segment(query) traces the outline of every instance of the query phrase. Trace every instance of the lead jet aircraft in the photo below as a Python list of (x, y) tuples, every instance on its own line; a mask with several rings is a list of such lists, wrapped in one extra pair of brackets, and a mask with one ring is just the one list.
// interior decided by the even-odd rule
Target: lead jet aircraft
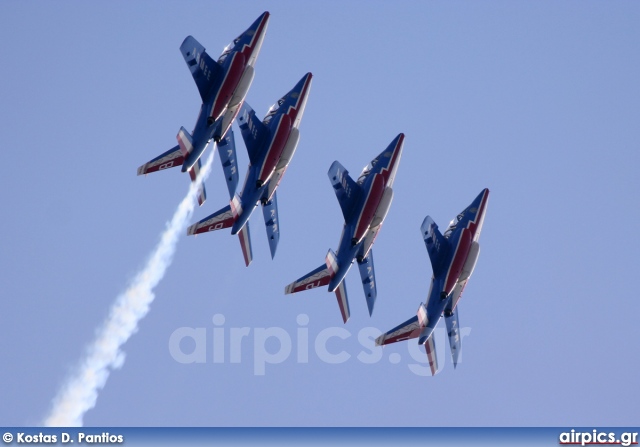
[(300, 138), (299, 127), (306, 104), (312, 81), (312, 73), (307, 73), (292, 89), (272, 106), (263, 120), (259, 120), (249, 105), (245, 103), (238, 119), (241, 131), (249, 156), (250, 163), (243, 188), (240, 194), (230, 195), (231, 200), (229, 205), (194, 224), (187, 229), (188, 236), (231, 227), (231, 235), (238, 234), (246, 266), (253, 260), (248, 221), (259, 201), (262, 205), (272, 259), (275, 254), (279, 239), (278, 212), (276, 190), (296, 150)]
[[(193, 76), (202, 100), (201, 109), (192, 134), (181, 128), (177, 136), (178, 145), (148, 162), (138, 168), (138, 175), (146, 174), (182, 165), (182, 172), (188, 172), (194, 182), (201, 167), (200, 157), (212, 139), (217, 143), (230, 194), (234, 194), (238, 181), (235, 151), (231, 141), (225, 137), (242, 104), (254, 77), (254, 66), (262, 45), (269, 19), (269, 12), (264, 12), (250, 27), (227, 46), (216, 62), (206, 52), (204, 47), (190, 35), (181, 44), (180, 50)], [(203, 184), (198, 194), (198, 201), (201, 206), (206, 199), (206, 192)]]
[(417, 315), (377, 338), (376, 345), (383, 345), (418, 337), (418, 344), (424, 343), (432, 375), (436, 374), (438, 367), (433, 331), (444, 314), (454, 368), (458, 362), (461, 346), (457, 306), (463, 291), (475, 267), (480, 249), (478, 242), (483, 224), (490, 190), (484, 189), (471, 204), (451, 221), (443, 236), (430, 216), (425, 217), (420, 229), (432, 264), (433, 275), (426, 305), (421, 303), (417, 311)]
[(372, 314), (377, 294), (373, 257), (371, 248), (391, 205), (393, 194), (392, 187), (400, 160), (404, 141), (404, 134), (400, 133), (389, 146), (365, 167), (357, 181), (352, 180), (345, 168), (336, 160), (331, 166), (328, 175), (340, 205), (345, 221), (337, 254), (330, 249), (326, 256), (324, 264), (285, 287), (285, 295), (328, 285), (328, 292), (335, 292), (344, 324), (350, 318), (350, 311), (344, 279), (356, 259), (358, 264), (370, 316)]

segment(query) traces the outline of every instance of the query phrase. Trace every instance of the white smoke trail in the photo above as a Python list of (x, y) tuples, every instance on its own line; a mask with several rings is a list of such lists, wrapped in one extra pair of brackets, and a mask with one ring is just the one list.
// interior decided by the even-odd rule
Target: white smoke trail
[(209, 174), (215, 151), (214, 147), (202, 169), (196, 182), (192, 182), (188, 193), (179, 205), (144, 267), (136, 276), (127, 290), (118, 297), (112, 306), (108, 317), (97, 333), (97, 337), (87, 349), (87, 353), (76, 371), (61, 389), (53, 402), (53, 408), (44, 422), (44, 426), (82, 426), (84, 414), (95, 406), (99, 390), (103, 388), (111, 370), (121, 367), (124, 361), (124, 353), (120, 348), (137, 330), (139, 321), (148, 313), (150, 305), (155, 297), (153, 290), (163, 278), (167, 269), (172, 262), (179, 236), (183, 234), (193, 212), (199, 187)]

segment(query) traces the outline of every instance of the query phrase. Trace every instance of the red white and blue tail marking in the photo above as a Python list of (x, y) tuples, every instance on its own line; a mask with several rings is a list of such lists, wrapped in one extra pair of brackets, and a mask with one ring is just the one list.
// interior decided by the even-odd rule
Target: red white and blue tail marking
[(425, 347), (432, 376), (436, 374), (438, 370), (438, 366), (436, 349), (435, 344), (433, 332), (425, 343)]
[(252, 254), (252, 249), (250, 236), (249, 225), (248, 221), (244, 226), (238, 233), (238, 235), (246, 267), (249, 266), (252, 260), (253, 255)]
[(335, 293), (338, 303), (342, 317), (344, 323), (346, 323), (350, 317), (350, 310), (347, 295), (345, 282), (344, 279), (336, 289)]
[[(199, 158), (192, 168), (188, 170), (189, 175), (192, 181), (192, 182), (196, 182), (197, 176), (199, 175), (201, 168), (201, 161)], [(197, 195), (199, 205), (202, 206), (206, 199), (206, 191), (204, 183), (200, 183), (198, 191), (198, 197)]]

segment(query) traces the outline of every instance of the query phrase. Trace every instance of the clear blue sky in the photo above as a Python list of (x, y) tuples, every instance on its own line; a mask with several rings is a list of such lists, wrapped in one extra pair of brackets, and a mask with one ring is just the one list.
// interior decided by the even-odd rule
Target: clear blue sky
[[(1, 425), (38, 424), (116, 298), (143, 263), (188, 187), (188, 177), (175, 170), (137, 178), (136, 167), (174, 145), (179, 127), (193, 128), (201, 100), (178, 49), (187, 34), (196, 37), (214, 57), (265, 9), (273, 13), (247, 100), (260, 116), (308, 70), (315, 74), (297, 151), (278, 192), (282, 239), (272, 262), (260, 211), (251, 218), (254, 264), (245, 269), (238, 240), (225, 231), (181, 240), (175, 258), (139, 331), (125, 346), (127, 357), (122, 369), (113, 373), (85, 425), (328, 426), (637, 425), (640, 301), (633, 290), (638, 264), (640, 109), (640, 3), (627, 1), (449, 2), (335, 2), (93, 2), (0, 2), (0, 127), (5, 155), (0, 182), (0, 291)], [(357, 354), (373, 355), (357, 341), (359, 331), (385, 331), (412, 316), (427, 293), (432, 270), (418, 230), (427, 213), (443, 227), (485, 187), (492, 189), (478, 263), (459, 308), (461, 326), (469, 329), (459, 367), (453, 370), (447, 345), (438, 346), (442, 371), (433, 378), (413, 374), (408, 342), (386, 347), (377, 361), (364, 363)], [(356, 269), (346, 278), (353, 317), (343, 327), (335, 297), (322, 289), (286, 297), (283, 286), (321, 264), (328, 248), (337, 247), (343, 219), (325, 172), (336, 158), (355, 175), (401, 131), (407, 135), (395, 186), (394, 203), (374, 247), (379, 299), (370, 319)], [(266, 366), (265, 375), (255, 376), (256, 333), (271, 327), (281, 328), (292, 340), (292, 351), (282, 363)], [(182, 327), (205, 329), (206, 363), (181, 364), (171, 355), (169, 338)], [(228, 199), (218, 159), (214, 163), (206, 204), (193, 215), (195, 221), (224, 206)], [(344, 363), (328, 364), (315, 349), (316, 338), (327, 331), (351, 337), (329, 339), (326, 350), (351, 356)], [(225, 316), (226, 356), (223, 363), (213, 362), (215, 314)], [(230, 363), (230, 331), (249, 327), (238, 363)], [(307, 315), (308, 363), (297, 362), (299, 330)], [(247, 153), (238, 137), (242, 177), (246, 171)], [(194, 349), (194, 340), (182, 340), (182, 351)], [(266, 349), (276, 353), (280, 344), (271, 338)]]

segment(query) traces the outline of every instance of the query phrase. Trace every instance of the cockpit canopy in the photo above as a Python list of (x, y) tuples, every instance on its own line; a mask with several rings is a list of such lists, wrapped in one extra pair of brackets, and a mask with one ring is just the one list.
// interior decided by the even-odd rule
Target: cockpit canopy
[(448, 239), (455, 230), (457, 228), (457, 224), (462, 220), (464, 216), (464, 212), (459, 214), (452, 220), (451, 220), (448, 227), (444, 233), (443, 236)]
[(269, 124), (274, 115), (276, 114), (281, 105), (285, 102), (286, 98), (286, 96), (285, 96), (272, 105), (268, 111), (263, 121), (265, 125)]
[(225, 61), (227, 57), (234, 49), (237, 44), (240, 40), (240, 37), (239, 37), (235, 39), (224, 48), (223, 52), (219, 58), (217, 62), (221, 64)]
[(378, 158), (374, 158), (367, 166), (365, 166), (357, 181), (358, 184), (362, 184), (371, 172), (378, 162)]

